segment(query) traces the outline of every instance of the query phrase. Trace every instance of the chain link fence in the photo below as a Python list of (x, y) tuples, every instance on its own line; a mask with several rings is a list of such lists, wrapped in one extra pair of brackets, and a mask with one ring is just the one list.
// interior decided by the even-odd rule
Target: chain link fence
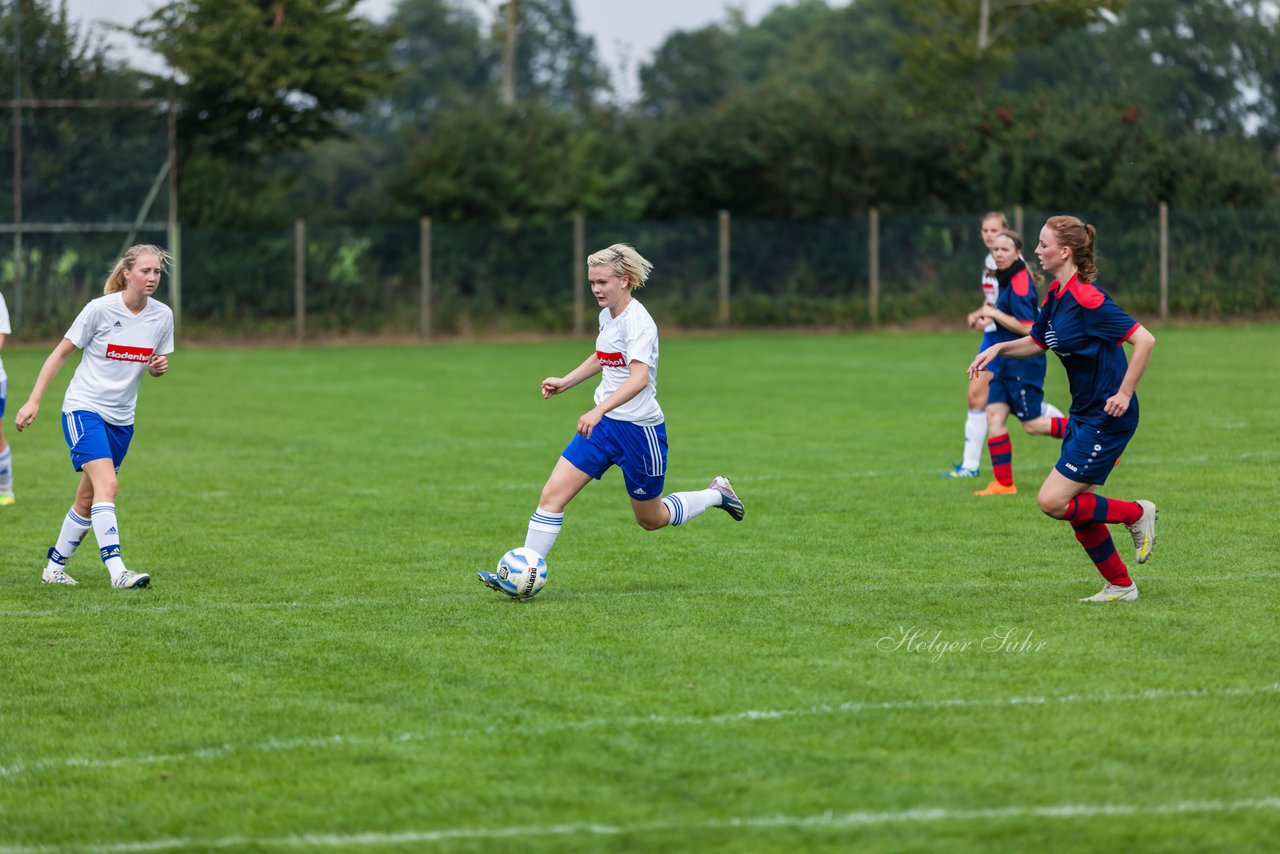
[[(594, 328), (595, 304), (586, 291), (584, 255), (615, 242), (629, 242), (654, 263), (655, 271), (641, 297), (660, 323), (682, 327), (743, 326), (865, 326), (933, 318), (956, 319), (977, 305), (983, 250), (978, 234), (982, 212), (953, 215), (901, 214), (792, 221), (730, 217), (672, 222), (578, 222), (508, 225), (416, 223), (392, 227), (292, 227), (256, 232), (181, 231), (181, 327), (184, 335), (241, 339), (346, 335), (414, 336), (577, 331)], [(1268, 316), (1275, 311), (1280, 286), (1280, 216), (1280, 209), (1169, 210), (1163, 232), (1159, 210), (1083, 212), (1082, 218), (1098, 227), (1099, 283), (1129, 311), (1150, 317), (1162, 314), (1162, 262), (1167, 270), (1164, 314), (1208, 318)], [(14, 256), (0, 260), (0, 292), (7, 296), (17, 336), (36, 338), (61, 335), (86, 301), (100, 294), (103, 281), (120, 250), (121, 235), (86, 233), (24, 234), (24, 283), (14, 294)], [(1039, 229), (1051, 211), (1019, 211), (1029, 264), (1038, 270), (1032, 252)], [(136, 240), (164, 244), (165, 233), (142, 232)]]

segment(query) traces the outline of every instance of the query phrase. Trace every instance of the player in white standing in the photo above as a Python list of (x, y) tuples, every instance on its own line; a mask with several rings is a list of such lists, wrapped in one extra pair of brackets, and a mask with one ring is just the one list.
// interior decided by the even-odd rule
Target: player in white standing
[[(653, 266), (628, 244), (615, 244), (587, 258), (589, 285), (601, 309), (596, 351), (565, 377), (548, 377), (541, 382), (543, 399), (549, 399), (598, 374), (603, 374), (594, 396), (595, 406), (579, 417), (575, 434), (555, 465), (529, 524), (524, 545), (546, 558), (561, 530), (566, 506), (593, 479), (598, 479), (614, 464), (620, 468), (637, 523), (647, 531), (682, 524), (713, 507), (719, 507), (740, 522), (745, 510), (727, 478), (716, 476), (706, 489), (663, 495), (667, 457), (667, 441), (663, 413), (656, 398), (659, 344), (657, 325), (633, 292), (645, 284)], [(488, 586), (500, 590), (495, 574), (480, 570), (479, 577)]]
[[(0, 359), (0, 507), (10, 506), (14, 504), (11, 449), (3, 436), (3, 417), (5, 413), (7, 390), (7, 378), (2, 359)], [(0, 294), (0, 349), (2, 349), (7, 335), (11, 333), (10, 320), (5, 299)]]
[(162, 249), (149, 245), (132, 246), (115, 265), (103, 288), (105, 296), (89, 301), (42, 367), (28, 401), (17, 411), (16, 426), (20, 432), (34, 422), (47, 387), (74, 351), (81, 348), (84, 353), (66, 392), (62, 411), (63, 430), (76, 472), (83, 472), (72, 507), (64, 519), (56, 545), (50, 548), (42, 583), (77, 584), (64, 568), (92, 526), (112, 586), (119, 588), (144, 588), (150, 584), (150, 575), (129, 570), (122, 560), (115, 502), (118, 489), (117, 472), (130, 446), (139, 387), (144, 371), (158, 378), (169, 370), (167, 355), (174, 351), (174, 327), (172, 310), (152, 297), (160, 283), (168, 257)]
[[(995, 365), (970, 380), (967, 392), (968, 410), (965, 424), (963, 460), (944, 473), (942, 477), (963, 478), (975, 478), (979, 476), (979, 463), (987, 432), (986, 409), (989, 385)], [(991, 211), (982, 218), (980, 235), (987, 250), (981, 280), (983, 302), (979, 309), (968, 314), (967, 321), (970, 328), (981, 328), (984, 332), (978, 353), (995, 343), (997, 326), (994, 322), (979, 316), (982, 308), (996, 303), (998, 292), (995, 261), (991, 251), (993, 240), (1010, 225), (1002, 212)]]

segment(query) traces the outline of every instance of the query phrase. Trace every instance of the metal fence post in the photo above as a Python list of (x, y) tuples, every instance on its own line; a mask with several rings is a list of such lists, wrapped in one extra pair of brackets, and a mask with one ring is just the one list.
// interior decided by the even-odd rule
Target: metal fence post
[(431, 338), (432, 323), (431, 304), (432, 270), (431, 217), (420, 217), (420, 271), (419, 337), (425, 339)]
[(300, 343), (304, 340), (306, 320), (306, 230), (305, 221), (300, 218), (295, 221), (295, 315), (296, 339)]
[(573, 257), (572, 261), (573, 315), (573, 329), (575, 334), (583, 334), (585, 327), (585, 229), (585, 222), (582, 213), (577, 213), (573, 219)]
[(730, 317), (730, 213), (726, 210), (720, 210), (719, 215), (719, 281), (718, 285), (719, 307), (718, 321), (721, 326), (728, 325)]
[(182, 330), (182, 266), (181, 227), (177, 222), (170, 223), (168, 239), (169, 246), (168, 251), (170, 258), (170, 305), (174, 318), (174, 330), (175, 338), (180, 338)]
[(870, 319), (873, 326), (878, 325), (879, 320), (880, 277), (879, 262), (879, 249), (880, 239), (879, 235), (880, 221), (878, 208), (872, 207), (869, 213), (868, 247), (869, 257), (869, 309)]
[(1159, 316), (1162, 324), (1168, 321), (1168, 280), (1169, 276), (1168, 261), (1169, 236), (1168, 231), (1168, 204), (1163, 201), (1159, 203)]

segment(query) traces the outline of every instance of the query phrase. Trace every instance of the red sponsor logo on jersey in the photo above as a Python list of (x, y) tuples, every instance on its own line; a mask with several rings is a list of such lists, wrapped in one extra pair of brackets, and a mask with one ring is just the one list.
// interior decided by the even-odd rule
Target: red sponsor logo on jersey
[(149, 362), (154, 351), (154, 348), (134, 347), (113, 344), (108, 344), (106, 351), (106, 359), (140, 363), (145, 363)]
[(607, 352), (597, 351), (596, 355), (600, 364), (605, 367), (626, 367), (626, 361), (623, 355), (619, 352)]

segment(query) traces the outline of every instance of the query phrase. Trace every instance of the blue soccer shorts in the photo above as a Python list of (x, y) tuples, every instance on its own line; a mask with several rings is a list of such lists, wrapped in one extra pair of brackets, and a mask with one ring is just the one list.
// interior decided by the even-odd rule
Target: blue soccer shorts
[(1043, 375), (1038, 379), (1002, 372), (995, 375), (990, 382), (988, 393), (988, 405), (995, 403), (1007, 404), (1014, 415), (1022, 422), (1041, 417), (1044, 396), (1043, 385)]
[[(995, 345), (1000, 340), (997, 332), (993, 330), (989, 332), (984, 331), (980, 344), (976, 352), (979, 354), (988, 348)], [(1001, 364), (1001, 359), (998, 357), (984, 368), (985, 371), (994, 372), (998, 370)]]
[(5, 413), (5, 408), (7, 393), (7, 380), (0, 380), (0, 419), (2, 419)]
[(76, 471), (82, 471), (84, 464), (96, 459), (111, 459), (117, 472), (125, 457), (131, 442), (134, 430), (132, 425), (121, 426), (107, 423), (97, 414), (90, 411), (77, 410), (63, 413), (62, 421), (64, 437), (70, 449), (71, 460)]
[(1084, 423), (1074, 416), (1068, 422), (1062, 442), (1060, 457), (1054, 469), (1073, 482), (1103, 485), (1136, 431), (1135, 429), (1112, 432), (1103, 429), (1104, 425)]
[(665, 424), (649, 427), (640, 426), (605, 416), (593, 430), (589, 439), (577, 433), (564, 450), (561, 455), (577, 468), (595, 479), (599, 479), (611, 465), (616, 465), (622, 470), (627, 491), (631, 498), (640, 502), (661, 497), (664, 488), (668, 449)]

